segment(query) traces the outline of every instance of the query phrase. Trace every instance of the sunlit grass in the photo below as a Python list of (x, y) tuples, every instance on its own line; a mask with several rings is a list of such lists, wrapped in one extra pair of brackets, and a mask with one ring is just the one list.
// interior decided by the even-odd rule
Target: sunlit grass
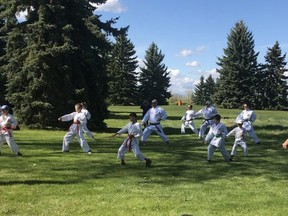
[[(124, 215), (181, 215), (185, 214), (196, 215), (286, 215), (288, 208), (286, 204), (288, 196), (287, 182), (288, 174), (287, 161), (288, 153), (280, 146), (287, 137), (288, 128), (287, 123), (288, 118), (286, 112), (264, 111), (256, 111), (258, 118), (255, 123), (255, 127), (257, 134), (261, 140), (261, 146), (256, 146), (249, 140), (249, 157), (243, 157), (240, 148), (234, 163), (226, 163), (219, 152), (214, 152), (212, 164), (206, 164), (206, 147), (188, 127), (184, 136), (180, 134), (180, 120), (187, 107), (169, 106), (164, 107), (167, 111), (169, 118), (162, 123), (171, 143), (168, 147), (155, 135), (149, 137), (147, 145), (141, 147), (142, 152), (154, 161), (151, 168), (146, 168), (144, 164), (134, 158), (132, 152), (126, 155), (127, 163), (126, 167), (121, 167), (116, 157), (117, 151), (125, 136), (115, 137), (110, 137), (128, 122), (128, 113), (134, 111), (141, 117), (141, 110), (137, 107), (123, 107), (115, 106), (109, 108), (112, 117), (106, 121), (108, 127), (106, 131), (95, 132), (96, 141), (86, 139), (93, 150), (93, 155), (83, 153), (76, 139), (71, 143), (71, 152), (63, 154), (61, 150), (62, 141), (65, 131), (33, 130), (23, 129), (15, 132), (15, 139), (20, 147), (24, 157), (20, 158), (13, 155), (7, 145), (3, 146), (0, 167), (0, 215)], [(218, 109), (230, 131), (234, 126), (234, 118), (241, 110), (230, 110)], [(233, 136), (227, 140), (227, 150), (231, 150), (233, 142)], [(200, 119), (194, 121), (198, 128), (201, 123)], [(201, 107), (195, 106), (193, 110), (197, 111)]]

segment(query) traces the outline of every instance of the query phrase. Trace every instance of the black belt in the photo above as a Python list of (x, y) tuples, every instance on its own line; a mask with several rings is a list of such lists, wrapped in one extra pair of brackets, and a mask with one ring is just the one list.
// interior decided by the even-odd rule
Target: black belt
[(159, 125), (161, 123), (149, 123), (149, 125)]

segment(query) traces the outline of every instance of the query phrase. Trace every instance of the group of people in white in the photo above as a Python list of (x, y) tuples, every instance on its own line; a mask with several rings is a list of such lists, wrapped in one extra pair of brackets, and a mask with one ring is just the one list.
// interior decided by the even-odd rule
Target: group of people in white
[[(189, 105), (187, 110), (181, 119), (182, 123), (180, 132), (184, 135), (186, 127), (190, 127), (192, 131), (196, 134), (208, 144), (207, 153), (207, 161), (210, 162), (214, 151), (218, 148), (226, 161), (232, 161), (233, 156), (236, 155), (237, 149), (240, 146), (243, 150), (244, 155), (249, 154), (245, 137), (247, 132), (253, 140), (255, 144), (260, 144), (260, 141), (256, 135), (253, 127), (253, 123), (256, 119), (256, 113), (249, 108), (248, 102), (243, 104), (244, 109), (236, 118), (237, 127), (236, 127), (228, 133), (226, 126), (221, 121), (221, 117), (218, 113), (216, 108), (212, 105), (210, 101), (206, 101), (205, 107), (195, 113), (192, 105)], [(128, 135), (124, 140), (118, 151), (118, 158), (121, 162), (121, 165), (126, 165), (125, 158), (126, 153), (132, 150), (136, 158), (146, 163), (146, 167), (150, 167), (152, 163), (151, 159), (147, 158), (140, 150), (139, 143), (139, 139), (141, 139), (142, 144), (146, 145), (148, 137), (154, 132), (159, 135), (165, 144), (169, 144), (169, 141), (160, 122), (167, 119), (167, 114), (165, 110), (158, 105), (158, 102), (155, 98), (151, 103), (151, 107), (144, 112), (141, 124), (137, 121), (137, 114), (134, 112), (130, 113), (129, 118), (130, 122), (116, 133), (113, 136), (127, 133)], [(85, 102), (75, 104), (75, 112), (58, 117), (59, 121), (73, 121), (66, 134), (63, 139), (62, 152), (69, 152), (69, 145), (73, 138), (77, 138), (83, 151), (91, 155), (92, 151), (87, 142), (84, 135), (85, 134), (92, 139), (96, 139), (87, 127), (87, 121), (92, 117), (87, 108), (87, 106)], [(0, 117), (1, 134), (0, 145), (0, 154), (3, 143), (6, 142), (14, 153), (19, 156), (23, 156), (14, 140), (13, 135), (13, 131), (18, 125), (17, 121), (9, 112), (9, 106), (3, 105), (0, 109), (3, 113)], [(225, 148), (225, 138), (232, 135), (236, 136), (232, 150), (230, 155)], [(203, 116), (204, 119), (198, 131), (194, 124), (193, 119)], [(208, 134), (204, 138), (205, 132), (208, 127), (210, 127)], [(144, 131), (141, 130), (144, 125)]]
[[(185, 133), (185, 129), (188, 125), (194, 133), (198, 134), (199, 139), (203, 139), (207, 127), (210, 127), (209, 131), (207, 135), (204, 140), (208, 145), (207, 152), (207, 161), (210, 162), (214, 151), (218, 148), (221, 153), (226, 161), (232, 161), (233, 156), (235, 156), (237, 151), (237, 147), (241, 147), (245, 156), (248, 156), (248, 151), (246, 139), (247, 132), (252, 139), (254, 143), (259, 145), (260, 141), (257, 136), (255, 132), (253, 127), (253, 123), (256, 119), (256, 115), (254, 111), (250, 109), (248, 103), (243, 103), (243, 110), (236, 118), (235, 123), (237, 123), (237, 127), (236, 127), (228, 133), (227, 127), (221, 122), (221, 117), (218, 113), (216, 108), (212, 105), (210, 101), (206, 101), (205, 107), (200, 110), (196, 113), (192, 110), (193, 106), (189, 105), (187, 110), (181, 120), (183, 122), (181, 126), (181, 134)], [(231, 154), (228, 153), (225, 147), (225, 138), (232, 135), (236, 137), (232, 149)], [(202, 115), (204, 119), (199, 131), (199, 133), (195, 126), (193, 120)]]

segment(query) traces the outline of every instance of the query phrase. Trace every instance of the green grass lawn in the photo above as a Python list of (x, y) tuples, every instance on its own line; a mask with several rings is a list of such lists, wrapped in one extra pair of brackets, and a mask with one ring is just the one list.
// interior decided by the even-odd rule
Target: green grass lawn
[[(288, 150), (281, 149), (281, 145), (288, 137), (288, 119), (287, 112), (273, 111), (256, 111), (258, 118), (255, 123), (255, 129), (258, 136), (261, 140), (261, 146), (254, 145), (248, 137), (249, 156), (244, 158), (240, 148), (234, 162), (228, 163), (224, 161), (219, 151), (214, 152), (212, 164), (206, 162), (207, 149), (205, 144), (187, 127), (185, 136), (180, 134), (180, 119), (186, 110), (186, 106), (164, 106), (169, 116), (163, 125), (171, 144), (167, 147), (157, 135), (149, 136), (147, 146), (140, 146), (143, 153), (154, 161), (151, 168), (146, 168), (145, 164), (135, 159), (132, 152), (127, 154), (125, 167), (119, 165), (117, 158), (117, 151), (126, 135), (115, 137), (110, 136), (128, 123), (128, 114), (132, 111), (136, 112), (141, 116), (141, 110), (137, 107), (124, 107), (114, 106), (109, 108), (112, 117), (106, 120), (108, 128), (103, 132), (95, 132), (96, 141), (86, 139), (93, 150), (93, 154), (89, 155), (82, 152), (76, 138), (71, 144), (69, 153), (61, 153), (62, 140), (66, 131), (34, 130), (22, 129), (15, 132), (15, 139), (21, 150), (23, 157), (17, 157), (13, 155), (7, 145), (3, 146), (0, 161), (0, 215), (87, 215), (106, 216), (155, 215), (172, 216), (189, 215), (198, 216), (221, 215), (281, 216), (287, 215), (288, 184)], [(233, 110), (217, 109), (223, 117), (222, 121), (231, 130), (234, 126), (234, 119), (241, 110)], [(232, 147), (233, 137), (228, 137), (226, 145), (229, 152)], [(198, 128), (202, 122), (199, 118), (195, 123)], [(200, 110), (199, 106), (194, 106), (195, 111)]]

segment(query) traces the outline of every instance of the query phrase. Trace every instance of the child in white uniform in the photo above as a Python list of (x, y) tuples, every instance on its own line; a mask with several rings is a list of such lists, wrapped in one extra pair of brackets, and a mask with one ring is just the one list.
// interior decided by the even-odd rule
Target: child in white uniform
[(5, 143), (6, 142), (10, 148), (16, 155), (21, 157), (22, 155), (20, 152), (18, 147), (14, 140), (13, 131), (13, 129), (16, 129), (18, 124), (16, 119), (15, 119), (13, 115), (9, 114), (9, 109), (10, 109), (7, 105), (3, 105), (1, 108), (2, 114), (0, 117), (0, 124), (1, 128), (0, 135), (1, 139), (0, 140), (0, 156), (1, 154), (1, 148), (4, 142)]
[(194, 118), (194, 110), (192, 110), (193, 106), (192, 105), (188, 105), (188, 109), (185, 113), (183, 117), (181, 119), (182, 123), (183, 122), (181, 126), (181, 133), (184, 134), (185, 134), (185, 127), (189, 126), (194, 133), (198, 134), (198, 131), (194, 124), (193, 120)]
[(227, 134), (227, 137), (231, 135), (235, 135), (235, 140), (232, 149), (231, 154), (231, 158), (236, 155), (237, 149), (239, 145), (242, 148), (243, 152), (243, 153), (246, 157), (248, 155), (248, 151), (247, 144), (245, 139), (246, 131), (244, 127), (243, 126), (243, 122), (240, 120), (238, 120), (237, 123), (238, 126), (236, 127), (231, 131)]
[(126, 165), (125, 160), (124, 158), (126, 153), (130, 151), (132, 149), (133, 152), (136, 158), (142, 161), (146, 161), (146, 167), (152, 166), (151, 165), (152, 161), (144, 156), (140, 149), (139, 145), (138, 138), (142, 136), (142, 130), (141, 126), (137, 121), (137, 117), (136, 113), (130, 113), (129, 117), (130, 121), (128, 124), (112, 136), (114, 136), (119, 135), (124, 133), (128, 133), (127, 137), (123, 142), (118, 151), (118, 157), (121, 161), (121, 165)]
[(222, 117), (219, 114), (215, 115), (213, 119), (214, 123), (210, 128), (210, 129), (205, 139), (205, 143), (209, 144), (208, 145), (207, 151), (208, 149), (207, 157), (207, 161), (210, 162), (211, 160), (211, 158), (215, 150), (218, 148), (222, 155), (226, 162), (227, 161), (232, 161), (232, 160), (225, 147), (225, 136), (226, 136), (228, 132), (226, 126), (220, 122), (221, 118)]
[(86, 125), (87, 121), (87, 119), (85, 115), (81, 112), (82, 108), (82, 105), (78, 102), (75, 106), (75, 112), (68, 114), (65, 115), (57, 119), (60, 121), (69, 121), (73, 120), (73, 122), (68, 131), (66, 135), (64, 136), (63, 141), (62, 151), (65, 152), (69, 152), (69, 144), (74, 137), (76, 136), (78, 140), (83, 151), (89, 154), (91, 154), (91, 150), (87, 142), (84, 137), (83, 130), (83, 125)]

